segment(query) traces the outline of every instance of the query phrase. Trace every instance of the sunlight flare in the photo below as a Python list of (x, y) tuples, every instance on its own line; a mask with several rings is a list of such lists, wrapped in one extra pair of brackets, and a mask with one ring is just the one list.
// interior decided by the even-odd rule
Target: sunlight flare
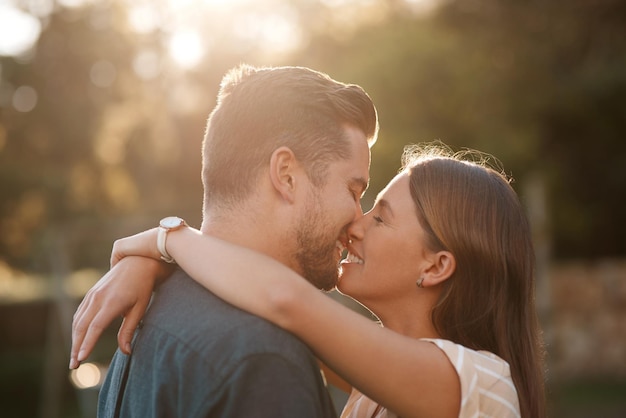
[(184, 68), (192, 68), (198, 64), (201, 61), (205, 54), (205, 46), (200, 36), (197, 32), (190, 30), (184, 30), (173, 33), (173, 34), (170, 38), (168, 45), (169, 54), (178, 65)]
[(41, 32), (41, 24), (38, 19), (31, 15), (11, 6), (0, 4), (0, 55), (11, 56), (18, 56), (27, 53), (36, 44)]

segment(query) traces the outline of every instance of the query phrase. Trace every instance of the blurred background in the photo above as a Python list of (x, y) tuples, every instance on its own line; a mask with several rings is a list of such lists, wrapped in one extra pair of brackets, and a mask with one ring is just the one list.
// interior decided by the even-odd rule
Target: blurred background
[(372, 151), (372, 183), (363, 203), (366, 210), (379, 190), (397, 172), (404, 144), (440, 139), (457, 149), (474, 148), (498, 156), (528, 209), (535, 231), (538, 265), (537, 297), (548, 351), (548, 396), (551, 417), (626, 417), (626, 117), (626, 2), (619, 0), (521, 1), (467, 0), (0, 0), (0, 416), (5, 417), (93, 417), (98, 385), (115, 348), (116, 325), (112, 326), (81, 373), (68, 374), (71, 316), (86, 291), (106, 271), (112, 240), (155, 225), (162, 216), (177, 214), (199, 227), (201, 211), (200, 148), (205, 124), (224, 72), (237, 64), (306, 66), (328, 73), (335, 79), (362, 85), (377, 105), (382, 132)]

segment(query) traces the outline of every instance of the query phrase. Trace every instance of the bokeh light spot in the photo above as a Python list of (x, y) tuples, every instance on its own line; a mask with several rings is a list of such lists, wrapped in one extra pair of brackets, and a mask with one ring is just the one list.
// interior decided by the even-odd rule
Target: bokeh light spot
[(70, 373), (70, 379), (74, 386), (80, 389), (84, 389), (96, 387), (101, 383), (102, 373), (99, 367), (92, 363), (84, 363), (77, 369), (72, 370)]
[(157, 29), (159, 25), (159, 17), (155, 10), (154, 5), (145, 4), (132, 7), (128, 12), (128, 21), (133, 30), (139, 33), (147, 34)]
[(95, 0), (58, 0), (58, 3), (63, 6), (70, 8), (78, 8), (90, 3), (94, 1)]
[(4, 4), (0, 4), (0, 55), (11, 56), (18, 56), (27, 52), (34, 46), (38, 39), (41, 32), (41, 24), (38, 19), (31, 15), (13, 7)]
[(30, 12), (32, 14), (39, 17), (47, 17), (53, 12), (54, 8), (54, 0), (38, 0), (34, 1), (28, 1), (28, 9)]
[(90, 78), (92, 83), (98, 87), (104, 88), (109, 87), (113, 84), (116, 78), (117, 72), (115, 66), (111, 62), (104, 60), (100, 60), (93, 64), (90, 71)]
[(34, 109), (37, 103), (38, 97), (35, 89), (29, 86), (19, 86), (13, 94), (12, 104), (15, 109), (20, 112), (29, 112)]
[(194, 31), (180, 31), (174, 33), (170, 39), (169, 44), (169, 52), (171, 56), (177, 64), (184, 68), (191, 68), (197, 65), (201, 60), (205, 54), (205, 47), (198, 33)]
[(145, 80), (151, 80), (157, 78), (161, 71), (161, 61), (159, 55), (155, 50), (147, 49), (139, 52), (135, 57), (132, 64), (134, 72), (141, 78)]

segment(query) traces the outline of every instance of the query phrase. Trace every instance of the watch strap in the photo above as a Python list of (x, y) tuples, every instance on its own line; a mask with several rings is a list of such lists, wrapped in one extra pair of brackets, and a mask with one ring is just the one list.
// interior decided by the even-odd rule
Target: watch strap
[(159, 226), (157, 234), (157, 248), (161, 255), (161, 260), (171, 264), (175, 264), (175, 260), (167, 253), (166, 246), (166, 242), (167, 234), (169, 230), (163, 227)]

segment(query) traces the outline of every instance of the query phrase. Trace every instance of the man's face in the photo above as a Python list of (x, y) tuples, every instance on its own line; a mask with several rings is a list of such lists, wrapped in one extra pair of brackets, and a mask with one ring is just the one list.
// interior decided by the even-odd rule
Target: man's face
[(370, 151), (364, 134), (356, 128), (345, 127), (351, 149), (351, 158), (330, 162), (326, 180), (323, 186), (318, 188), (312, 186), (304, 205), (300, 221), (297, 226), (297, 249), (295, 258), (304, 277), (320, 289), (329, 290), (335, 287), (338, 279), (338, 266), (346, 237), (346, 232), (349, 224), (362, 215), (360, 200), (369, 182)]

